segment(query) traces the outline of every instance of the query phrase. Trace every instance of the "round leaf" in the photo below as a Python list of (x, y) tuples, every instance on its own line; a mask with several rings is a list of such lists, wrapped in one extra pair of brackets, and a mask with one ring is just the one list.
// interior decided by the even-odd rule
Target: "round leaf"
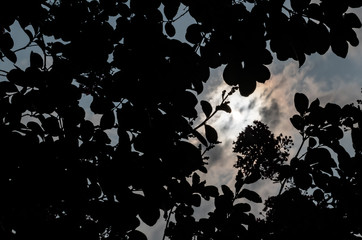
[(212, 127), (209, 125), (205, 124), (205, 131), (206, 139), (211, 143), (217, 143), (218, 137), (217, 131)]
[(101, 118), (100, 123), (100, 127), (103, 129), (110, 129), (114, 127), (115, 120), (115, 116), (113, 111), (111, 111), (113, 110), (109, 111), (103, 114), (103, 116)]
[(175, 33), (176, 35), (176, 30), (174, 26), (173, 26), (171, 22), (167, 22), (165, 25), (165, 30), (168, 36), (170, 37), (174, 37)]
[(43, 67), (43, 59), (39, 54), (32, 51), (30, 55), (30, 66), (35, 68), (39, 68)]
[(304, 121), (302, 117), (298, 115), (294, 115), (291, 119), (290, 117), (290, 120), (292, 124), (297, 130), (302, 131), (304, 130)]
[(203, 111), (208, 118), (211, 115), (212, 111), (212, 107), (210, 103), (206, 101), (202, 100), (203, 101), (200, 101), (201, 106)]
[(316, 200), (318, 202), (323, 200), (324, 198), (324, 194), (322, 190), (318, 189), (317, 189), (313, 192), (313, 196), (314, 200)]
[(197, 24), (190, 24), (192, 25), (188, 26), (185, 37), (188, 42), (195, 44), (200, 43), (203, 37), (202, 38), (201, 31), (201, 26)]
[(223, 74), (223, 78), (226, 83), (231, 86), (233, 86), (237, 85), (242, 77), (242, 73), (243, 71), (242, 67), (240, 63), (229, 63), (224, 69)]
[(294, 97), (294, 104), (297, 111), (302, 115), (305, 113), (308, 108), (309, 104), (309, 101), (307, 97), (302, 93), (296, 93)]

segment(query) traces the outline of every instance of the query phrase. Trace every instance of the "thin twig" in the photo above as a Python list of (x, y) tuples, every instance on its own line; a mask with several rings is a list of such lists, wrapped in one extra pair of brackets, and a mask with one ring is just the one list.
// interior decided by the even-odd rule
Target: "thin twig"
[(298, 158), (298, 156), (307, 138), (304, 136), (304, 133), (302, 137), (302, 142), (295, 156), (295, 158)]
[(35, 47), (39, 45), (31, 45), (32, 43), (32, 41), (28, 41), (30, 42), (25, 46), (20, 48), (13, 51), (15, 53), (19, 51), (24, 50), (29, 47)]
[(171, 21), (171, 22), (175, 22), (176, 21), (185, 15), (189, 12), (189, 9), (186, 10), (186, 11), (176, 18), (172, 20)]
[(196, 130), (205, 124), (206, 124), (206, 122), (212, 118), (216, 113), (218, 110), (216, 109), (215, 108), (214, 112), (201, 123), (196, 127), (192, 130)]
[[(302, 139), (302, 143), (301, 143), (299, 148), (295, 156), (295, 158), (298, 158), (298, 156), (307, 138), (306, 138), (303, 133)], [(278, 194), (279, 195), (281, 194), (287, 181), (287, 178), (285, 178), (282, 183), (281, 186), (281, 187)], [(302, 156), (304, 156), (303, 154)]]
[[(202, 126), (216, 114), (219, 110), (220, 109), (216, 108), (215, 109), (212, 114), (211, 113), (209, 117), (208, 117), (201, 123), (196, 127), (192, 130), (196, 130)], [(227, 98), (235, 92), (234, 88), (231, 90), (230, 90), (228, 94), (222, 98), (222, 100), (220, 104), (218, 105), (220, 106), (226, 102)]]
[(278, 196), (281, 194), (285, 184), (286, 184), (287, 178), (285, 178), (282, 183), (281, 186), (280, 190), (279, 191)]
[(173, 212), (174, 207), (172, 207), (169, 212), (166, 222), (166, 224), (162, 240), (165, 240), (166, 235), (166, 231), (168, 227), (170, 221), (171, 215)]

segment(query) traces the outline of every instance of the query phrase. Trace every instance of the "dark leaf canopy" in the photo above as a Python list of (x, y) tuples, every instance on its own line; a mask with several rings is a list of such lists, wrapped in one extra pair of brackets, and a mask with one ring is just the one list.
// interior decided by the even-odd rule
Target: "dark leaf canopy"
[[(283, 229), (279, 224), (290, 217), (277, 204), (294, 200), (288, 206), (291, 213), (324, 213), (323, 217), (315, 219), (331, 219), (332, 225), (326, 223), (321, 228), (349, 225), (348, 229), (336, 230), (336, 234), (360, 233), (360, 197), (361, 109), (353, 105), (341, 108), (332, 103), (321, 108), (318, 99), (310, 103), (302, 93), (296, 95), (295, 102), (298, 113), (291, 120), (309, 146), (303, 159), (287, 164), (291, 139), (273, 134), (264, 123), (256, 122), (241, 133), (234, 145), (234, 152), (239, 155), (235, 166), (240, 170), (235, 185), (235, 191), (225, 185), (220, 190), (215, 186), (207, 185), (201, 173), (208, 173), (206, 152), (220, 143), (218, 131), (208, 122), (216, 112), (231, 113), (228, 97), (236, 91), (247, 97), (272, 76), (267, 66), (273, 62), (273, 56), (282, 61), (293, 59), (302, 66), (310, 54), (324, 54), (330, 49), (338, 56), (345, 57), (350, 47), (360, 43), (354, 30), (362, 25), (356, 14), (346, 13), (348, 9), (362, 7), (361, 0), (312, 2), (307, 0), (286, 2), (282, 0), (233, 1), (211, 0), (35, 0), (29, 1), (3, 0), (0, 4), (0, 137), (1, 152), (0, 181), (2, 196), (0, 206), (0, 238), (5, 239), (147, 239), (139, 230), (142, 223), (154, 227), (163, 215), (166, 220), (165, 239), (262, 239), (266, 236), (283, 236), (284, 232), (264, 235), (264, 229)], [(266, 205), (276, 209), (268, 211), (272, 225), (256, 219), (250, 211), (250, 205), (239, 201), (248, 200), (260, 204), (261, 198), (256, 192), (242, 188), (246, 184), (253, 184), (262, 178), (280, 182), (289, 189)], [(229, 93), (223, 92), (221, 102), (214, 107), (206, 100), (199, 102), (204, 115), (197, 112), (199, 97), (210, 77), (210, 68), (223, 67), (223, 80), (232, 87)], [(211, 199), (215, 200), (216, 209), (203, 220), (194, 218), (194, 208)], [(356, 155), (351, 157), (338, 142), (344, 135), (343, 129), (350, 130)], [(294, 189), (313, 192), (313, 202), (307, 200), (306, 194), (297, 193)], [(299, 231), (291, 222), (286, 231), (291, 234)], [(184, 32), (176, 26), (188, 21)], [(329, 211), (330, 204), (337, 212)]]

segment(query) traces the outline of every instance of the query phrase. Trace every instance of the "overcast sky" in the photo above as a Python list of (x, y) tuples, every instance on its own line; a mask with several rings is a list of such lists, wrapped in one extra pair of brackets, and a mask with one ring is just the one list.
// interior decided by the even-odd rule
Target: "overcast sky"
[[(216, 115), (209, 123), (219, 131), (219, 139), (223, 142), (209, 152), (210, 158), (208, 168), (208, 173), (205, 177), (208, 183), (217, 185), (226, 184), (233, 188), (234, 178), (237, 171), (232, 167), (236, 160), (236, 155), (232, 153), (232, 143), (246, 126), (255, 120), (259, 120), (267, 124), (276, 136), (280, 133), (292, 136), (297, 146), (301, 139), (298, 133), (292, 126), (289, 119), (296, 111), (293, 104), (295, 92), (305, 93), (311, 102), (318, 97), (322, 106), (331, 101), (342, 106), (351, 103), (355, 103), (357, 99), (361, 99), (362, 77), (362, 46), (354, 47), (350, 46), (348, 56), (344, 59), (336, 56), (330, 50), (323, 56), (318, 55), (308, 56), (305, 64), (300, 69), (297, 62), (293, 61), (281, 62), (274, 58), (274, 62), (268, 66), (272, 74), (271, 79), (264, 84), (258, 84), (257, 89), (253, 94), (246, 98), (240, 96), (237, 91), (230, 99), (231, 103), (232, 113), (228, 114), (223, 112)], [(200, 96), (200, 100), (206, 100), (211, 102), (214, 107), (220, 102), (221, 91), (231, 89), (222, 81), (222, 68), (213, 70), (210, 78), (205, 87), (205, 92)], [(268, 182), (259, 182), (249, 187), (259, 193), (264, 199), (268, 196), (277, 194), (281, 186)], [(149, 232), (151, 240), (161, 239), (164, 225), (161, 223)], [(207, 215), (211, 208), (210, 203), (204, 205), (196, 212), (198, 217)], [(253, 208), (256, 215), (262, 210), (263, 205), (259, 204)], [(358, 38), (362, 39), (362, 29), (357, 29)], [(342, 141), (347, 144), (351, 141), (347, 138)], [(356, 13), (361, 18), (361, 10)], [(199, 117), (204, 118), (203, 113)]]

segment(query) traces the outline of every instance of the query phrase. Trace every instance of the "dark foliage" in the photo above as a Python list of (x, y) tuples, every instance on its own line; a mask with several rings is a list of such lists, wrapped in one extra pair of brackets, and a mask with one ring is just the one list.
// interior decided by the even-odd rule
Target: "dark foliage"
[[(360, 218), (362, 194), (361, 180), (362, 172), (360, 143), (362, 122), (362, 115), (361, 106), (347, 105), (342, 108), (338, 105), (329, 103), (325, 107), (319, 106), (319, 99), (314, 100), (309, 106), (307, 97), (303, 94), (297, 93), (295, 97), (295, 106), (299, 113), (300, 122), (297, 126), (292, 122), (296, 129), (300, 131), (302, 142), (296, 156), (292, 158), (289, 165), (284, 165), (283, 171), (289, 172), (285, 178), (280, 180), (281, 188), (279, 195), (269, 198), (266, 202), (267, 218), (258, 223), (258, 227), (264, 231), (263, 239), (302, 239), (311, 238), (316, 239), (320, 238), (343, 239), (358, 239), (362, 229), (362, 223)], [(355, 153), (347, 152), (339, 141), (346, 134), (351, 136)], [(301, 154), (302, 145), (307, 143), (306, 153)], [(293, 116), (292, 120), (297, 118)]]
[[(5, 0), (0, 2), (0, 58), (5, 64), (1, 67), (0, 98), (0, 142), (1, 150), (0, 183), (2, 194), (0, 205), (0, 238), (8, 239), (146, 239), (145, 235), (136, 229), (141, 221), (152, 227), (163, 213), (168, 224), (164, 235), (172, 239), (219, 239), (258, 238), (261, 233), (278, 229), (283, 222), (273, 222), (273, 214), (278, 217), (280, 207), (270, 211), (266, 222), (257, 221), (250, 211), (250, 205), (239, 200), (262, 202), (259, 194), (242, 187), (258, 180), (251, 172), (257, 172), (256, 168), (239, 171), (234, 192), (224, 185), (221, 195), (215, 186), (208, 186), (198, 174), (207, 172), (205, 152), (219, 143), (217, 132), (207, 121), (219, 111), (231, 112), (227, 98), (238, 89), (242, 96), (247, 96), (255, 90), (257, 82), (263, 83), (271, 77), (267, 66), (273, 59), (270, 50), (281, 60), (294, 59), (302, 66), (308, 54), (324, 54), (330, 47), (335, 54), (345, 58), (349, 45), (356, 46), (359, 42), (353, 29), (362, 26), (356, 14), (346, 12), (349, 7), (362, 7), (361, 0), (337, 1), (321, 1), (320, 5), (307, 1), (291, 1), (291, 9), (287, 8), (283, 0), (272, 1), (176, 0), (111, 0), (89, 1), (83, 0), (33, 1)], [(360, 192), (359, 160), (361, 152), (360, 110), (352, 106), (341, 108), (332, 104), (323, 108), (315, 101), (306, 110), (305, 101), (301, 94), (296, 99), (296, 106), (301, 115), (292, 118), (292, 123), (312, 145), (303, 161), (297, 158), (290, 165), (282, 165), (286, 157), (280, 146), (260, 152), (257, 166), (263, 176), (290, 183), (305, 191), (317, 185), (316, 202), (310, 209), (330, 204), (338, 211), (333, 215), (325, 206), (326, 216), (333, 216), (346, 225), (341, 234), (360, 233), (361, 227), (358, 219)], [(224, 81), (233, 87), (229, 93), (223, 92), (220, 105), (213, 107), (206, 101), (199, 102), (206, 117), (197, 127), (192, 124), (198, 116), (196, 108), (198, 101), (196, 95), (201, 93), (211, 70), (225, 64)], [(215, 211), (206, 219), (195, 220), (192, 208), (211, 198), (215, 199)], [(356, 156), (351, 158), (337, 142), (343, 136), (342, 125), (351, 130)], [(196, 21), (186, 28), (185, 42), (172, 38), (179, 33), (173, 24), (187, 13)], [(86, 118), (85, 108), (78, 103), (86, 95), (91, 97), (90, 110), (100, 118), (99, 124)], [(17, 25), (26, 37), (25, 45), (15, 49), (19, 40), (9, 27)], [(30, 63), (22, 68), (17, 58), (29, 49), (34, 50), (27, 56), (21, 56)], [(266, 144), (277, 144), (273, 136), (263, 124), (260, 129), (271, 142)], [(338, 154), (338, 165), (332, 160), (327, 147)], [(306, 193), (289, 195), (304, 201)], [(200, 143), (200, 147), (190, 143), (190, 138), (196, 138)], [(264, 158), (269, 151), (273, 152), (273, 159)], [(289, 174), (274, 168), (274, 162)], [(270, 200), (268, 207), (276, 204), (280, 200)], [(274, 236), (284, 236), (285, 232), (276, 232)], [(202, 127), (205, 131), (204, 136), (197, 130)], [(286, 192), (276, 198), (287, 197)]]
[(239, 153), (237, 162), (235, 165), (236, 168), (240, 168), (245, 175), (250, 176), (255, 175), (255, 179), (262, 178), (268, 178), (276, 181), (280, 176), (278, 176), (281, 166), (288, 160), (289, 154), (289, 150), (293, 144), (291, 137), (283, 137), (282, 134), (277, 137), (274, 136), (266, 125), (258, 121), (254, 121), (254, 126), (248, 126), (238, 137), (237, 142), (234, 142), (234, 152)]

